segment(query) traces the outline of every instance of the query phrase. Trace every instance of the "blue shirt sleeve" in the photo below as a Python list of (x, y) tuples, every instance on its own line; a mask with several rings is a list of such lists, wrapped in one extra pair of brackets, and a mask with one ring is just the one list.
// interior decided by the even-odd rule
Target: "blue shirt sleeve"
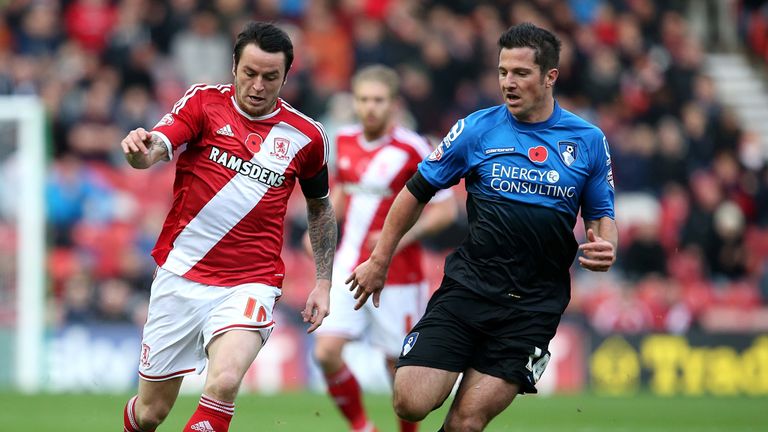
[(458, 183), (470, 170), (470, 151), (474, 146), (474, 137), (466, 130), (465, 119), (460, 119), (451, 129), (435, 150), (420, 163), (418, 168), (423, 177), (432, 185), (440, 189), (446, 189)]
[(585, 185), (582, 197), (581, 211), (583, 219), (588, 220), (595, 220), (605, 217), (615, 218), (614, 209), (614, 188), (610, 152), (608, 142), (604, 135), (600, 134), (596, 134), (593, 139), (592, 147), (590, 174)]

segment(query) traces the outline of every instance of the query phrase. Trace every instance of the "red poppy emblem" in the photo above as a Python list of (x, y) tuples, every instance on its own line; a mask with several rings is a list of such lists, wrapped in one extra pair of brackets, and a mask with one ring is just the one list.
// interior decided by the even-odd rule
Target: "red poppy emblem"
[(245, 140), (245, 145), (251, 152), (255, 154), (259, 152), (261, 148), (263, 142), (263, 138), (259, 135), (255, 133), (249, 133)]
[(537, 163), (541, 163), (545, 162), (548, 156), (548, 150), (543, 146), (538, 146), (529, 149), (528, 154), (530, 160)]

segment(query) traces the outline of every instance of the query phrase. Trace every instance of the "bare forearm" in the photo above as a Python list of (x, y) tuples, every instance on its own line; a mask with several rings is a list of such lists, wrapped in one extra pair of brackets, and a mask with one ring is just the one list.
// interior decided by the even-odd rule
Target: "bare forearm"
[(414, 225), (423, 211), (425, 204), (419, 202), (407, 188), (403, 188), (396, 198), (388, 213), (378, 242), (371, 255), (371, 260), (388, 265), (391, 259), (394, 254), (398, 244), (403, 237)]
[(614, 220), (608, 217), (604, 217), (597, 220), (584, 221), (586, 230), (591, 228), (598, 236), (612, 244), (615, 251), (618, 246), (618, 232), (616, 224)]
[(324, 198), (320, 199), (307, 199), (308, 213), (308, 231), (311, 245), (316, 267), (316, 279), (322, 279), (331, 280), (333, 261), (337, 237), (337, 227), (335, 214), (329, 198)]
[(167, 160), (169, 159), (167, 147), (161, 138), (154, 134), (149, 134), (149, 141), (146, 146), (148, 152), (133, 152), (125, 154), (125, 158), (132, 167), (139, 169), (144, 169), (148, 168), (160, 160)]
[(424, 237), (433, 235), (438, 233), (450, 226), (456, 219), (458, 214), (458, 210), (455, 200), (452, 198), (435, 203), (431, 203), (426, 206), (420, 218), (413, 226), (403, 237), (400, 241), (398, 246), (400, 249), (411, 243), (419, 240)]

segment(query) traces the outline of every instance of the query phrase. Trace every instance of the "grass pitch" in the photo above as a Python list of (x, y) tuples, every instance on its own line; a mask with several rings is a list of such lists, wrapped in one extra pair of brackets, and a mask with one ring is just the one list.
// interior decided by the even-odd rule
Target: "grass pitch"
[[(546, 397), (529, 395), (520, 397), (487, 427), (487, 432), (526, 431), (547, 432), (551, 431), (598, 432), (715, 432), (768, 431), (768, 398), (729, 397), (725, 398), (691, 397), (660, 398), (646, 395), (618, 398), (587, 395)], [(11, 393), (0, 393), (0, 431), (61, 432), (119, 431), (122, 427), (122, 408), (129, 395), (45, 395), (27, 396)], [(241, 395), (237, 402), (236, 414), (230, 430), (234, 432), (268, 432), (273, 431), (342, 432), (348, 430), (326, 395), (313, 393), (289, 393), (271, 396)], [(396, 425), (387, 395), (367, 395), (366, 402), (369, 414), (381, 432), (396, 432)], [(180, 431), (197, 403), (197, 397), (182, 396), (159, 431)], [(434, 432), (440, 427), (448, 403), (422, 422), (421, 432)]]

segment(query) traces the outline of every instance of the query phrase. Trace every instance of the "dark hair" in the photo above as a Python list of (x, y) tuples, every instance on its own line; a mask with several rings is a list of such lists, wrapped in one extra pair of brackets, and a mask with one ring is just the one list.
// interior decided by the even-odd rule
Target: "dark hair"
[(294, 56), (292, 43), (286, 32), (271, 23), (257, 22), (249, 22), (244, 27), (237, 37), (233, 52), (235, 65), (237, 66), (244, 48), (249, 44), (254, 43), (264, 51), (271, 53), (283, 52), (285, 56), (285, 73), (286, 75), (291, 66)]
[(501, 36), (498, 42), (501, 49), (507, 48), (507, 49), (528, 47), (535, 50), (535, 61), (539, 66), (543, 73), (558, 67), (561, 44), (560, 40), (552, 33), (545, 29), (536, 26), (530, 23), (523, 23), (511, 27), (504, 33)]

